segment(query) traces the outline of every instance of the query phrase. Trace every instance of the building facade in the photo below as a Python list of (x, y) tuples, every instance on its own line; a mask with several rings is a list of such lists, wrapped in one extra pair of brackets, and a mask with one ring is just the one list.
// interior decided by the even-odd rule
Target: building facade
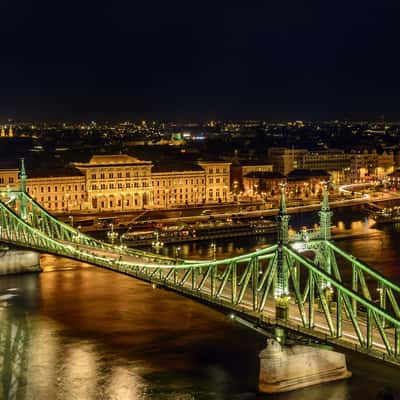
[(379, 153), (375, 150), (369, 151), (366, 150), (362, 152), (351, 154), (351, 177), (353, 181), (361, 181), (371, 179), (383, 179), (394, 171), (395, 160), (394, 153), (391, 151)]
[[(145, 161), (126, 155), (94, 155), (87, 163), (74, 163), (72, 167), (57, 169), (52, 168), (44, 171), (36, 171), (28, 167), (27, 192), (44, 207), (53, 212), (59, 212), (88, 211), (92, 212), (137, 210), (159, 208), (171, 208), (175, 206), (196, 205), (228, 202), (231, 198), (229, 191), (230, 162), (199, 161), (188, 166), (178, 162), (173, 163), (168, 166), (155, 165), (150, 161)], [(16, 187), (18, 183), (18, 169), (0, 169), (0, 188)]]
[(87, 208), (94, 211), (112, 210), (121, 211), (132, 209), (140, 209), (152, 207), (153, 203), (152, 182), (151, 170), (153, 165), (151, 161), (143, 161), (127, 155), (94, 155), (88, 163), (75, 163), (74, 166), (84, 174), (85, 178), (87, 197), (88, 202)]
[(362, 180), (367, 177), (370, 179), (382, 179), (393, 171), (395, 160), (393, 152), (391, 151), (379, 153), (375, 150), (358, 152), (355, 151), (347, 152), (340, 150), (309, 151), (305, 149), (271, 148), (268, 151), (269, 158), (274, 167), (274, 171), (287, 175), (294, 170), (300, 169), (309, 170), (324, 170), (329, 173), (334, 183), (338, 184)]

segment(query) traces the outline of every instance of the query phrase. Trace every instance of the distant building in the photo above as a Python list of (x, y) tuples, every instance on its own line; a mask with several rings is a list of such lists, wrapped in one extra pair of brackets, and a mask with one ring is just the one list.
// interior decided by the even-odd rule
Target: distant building
[(244, 179), (248, 174), (253, 172), (260, 173), (269, 172), (273, 172), (273, 165), (258, 161), (251, 162), (249, 161), (240, 162), (236, 161), (231, 164), (231, 175), (230, 184), (232, 192), (236, 194), (241, 191), (247, 192), (248, 182), (245, 186)]
[(252, 171), (243, 176), (243, 194), (246, 196), (253, 196), (260, 197), (266, 199), (279, 193), (279, 185), (286, 182), (286, 177), (279, 172), (263, 171)]
[(172, 165), (169, 163), (157, 163), (153, 166), (152, 171), (153, 197), (155, 207), (163, 207), (167, 208), (176, 205), (190, 204), (195, 205), (201, 204), (205, 202), (206, 196), (205, 172), (203, 168), (197, 164), (193, 163), (179, 163), (177, 162)]
[(284, 175), (286, 175), (294, 169), (299, 168), (299, 162), (304, 155), (308, 153), (308, 151), (304, 149), (284, 148), (278, 147), (268, 148), (267, 156), (269, 161), (273, 166), (274, 172), (278, 172)]
[(298, 169), (290, 172), (287, 176), (287, 186), (288, 198), (306, 198), (310, 197), (321, 196), (323, 192), (323, 182), (331, 180), (331, 175), (327, 171), (323, 170)]
[(361, 180), (367, 177), (377, 179), (381, 179), (385, 176), (393, 171), (395, 161), (393, 153), (385, 151), (381, 154), (374, 150), (370, 152), (366, 150), (360, 153), (354, 152), (347, 152), (335, 149), (320, 151), (309, 151), (305, 149), (273, 148), (268, 149), (268, 156), (270, 161), (273, 165), (274, 171), (287, 175), (292, 171), (297, 169), (312, 170), (322, 170), (327, 171), (330, 175), (332, 180), (337, 184), (359, 180)]
[(380, 154), (375, 149), (370, 152), (364, 150), (363, 152), (351, 154), (351, 177), (353, 181), (357, 180), (382, 179), (394, 171), (395, 159), (393, 151), (384, 151)]

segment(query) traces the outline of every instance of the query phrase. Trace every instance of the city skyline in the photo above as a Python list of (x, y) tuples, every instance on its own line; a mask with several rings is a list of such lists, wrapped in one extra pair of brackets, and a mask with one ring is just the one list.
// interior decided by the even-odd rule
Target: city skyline
[(257, 3), (250, 6), (224, 2), (188, 6), (180, 2), (142, 4), (138, 5), (121, 2), (111, 4), (71, 2), (57, 10), (51, 2), (44, 1), (34, 6), (27, 0), (18, 3), (4, 2), (0, 7), (3, 19), (0, 29), (5, 59), (0, 68), (1, 83), (0, 104), (1, 115), (14, 119), (87, 120), (162, 119), (192, 120), (223, 119), (313, 120), (324, 119), (379, 120), (383, 114), (387, 120), (400, 119), (396, 106), (400, 82), (398, 74), (399, 57), (394, 50), (397, 44), (396, 24), (399, 8), (395, 3), (366, 1), (360, 4), (313, 5), (306, 7), (293, 2), (278, 4)]

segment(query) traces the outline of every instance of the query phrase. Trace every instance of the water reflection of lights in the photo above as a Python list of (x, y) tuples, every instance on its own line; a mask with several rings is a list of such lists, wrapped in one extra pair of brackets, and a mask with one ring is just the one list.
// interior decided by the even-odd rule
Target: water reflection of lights
[(62, 391), (66, 393), (66, 398), (75, 399), (96, 399), (97, 375), (97, 364), (94, 355), (95, 353), (92, 345), (79, 343), (79, 345), (75, 345), (66, 352), (65, 357), (64, 371), (65, 375), (61, 379)]
[(16, 320), (11, 317), (9, 309), (3, 306), (0, 310), (0, 371), (1, 375), (0, 386), (0, 398), (4, 399), (13, 400), (21, 397), (25, 390), (26, 370), (27, 363), (26, 361), (29, 336), (30, 333), (25, 315), (22, 315)]
[(105, 390), (107, 396), (105, 397), (112, 399), (121, 399), (139, 400), (144, 398), (143, 396), (145, 389), (146, 385), (145, 384), (139, 375), (135, 373), (133, 369), (128, 370), (128, 369), (121, 367), (114, 367), (111, 373), (111, 377), (109, 381)]

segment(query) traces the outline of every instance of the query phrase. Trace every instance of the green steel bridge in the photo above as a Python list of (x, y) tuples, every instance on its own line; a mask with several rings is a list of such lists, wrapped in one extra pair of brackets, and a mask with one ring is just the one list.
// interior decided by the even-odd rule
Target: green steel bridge
[(26, 174), (22, 160), (19, 189), (8, 188), (0, 192), (0, 241), (6, 243), (67, 257), (133, 276), (151, 283), (156, 286), (170, 289), (217, 308), (242, 323), (282, 342), (297, 342), (318, 345), (328, 345), (341, 350), (352, 350), (400, 366), (400, 286), (353, 256), (340, 249), (331, 239), (331, 216), (328, 199), (328, 187), (326, 183), (320, 214), (320, 226), (317, 230), (289, 235), (289, 217), (287, 213), (284, 186), (281, 192), (280, 210), (277, 219), (279, 226), (276, 244), (248, 254), (220, 260), (189, 261), (109, 244), (95, 239), (58, 220), (26, 193)]

